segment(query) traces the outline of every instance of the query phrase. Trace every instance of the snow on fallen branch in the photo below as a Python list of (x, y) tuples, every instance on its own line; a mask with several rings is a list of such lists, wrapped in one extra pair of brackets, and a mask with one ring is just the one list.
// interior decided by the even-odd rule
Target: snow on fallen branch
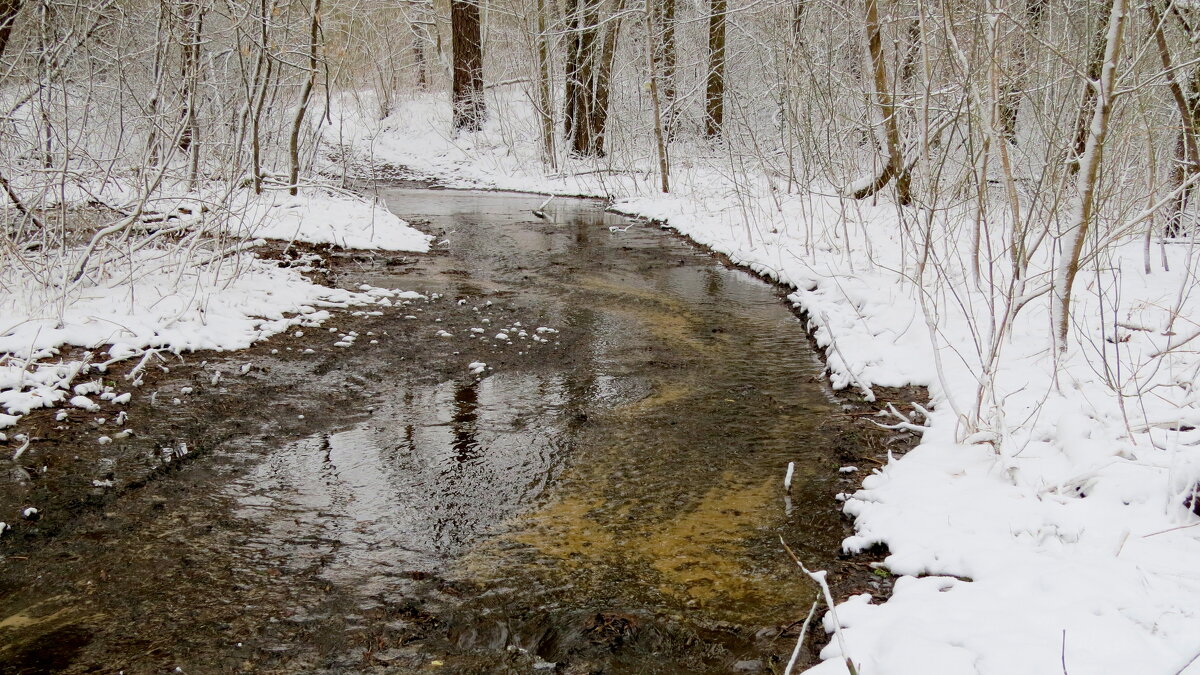
[(850, 675), (858, 675), (858, 670), (850, 657), (842, 631), (841, 624), (837, 616), (836, 605), (833, 600), (831, 591), (825, 578), (828, 572), (822, 570), (815, 572), (808, 570), (780, 535), (780, 541), (785, 550), (802, 571), (819, 586), (829, 610), (834, 628), (834, 634)]
[[(905, 430), (912, 431), (919, 434), (923, 434), (930, 429), (930, 427), (916, 423), (909, 415), (905, 415), (890, 402), (887, 405), (886, 413), (898, 418), (900, 421), (894, 424), (883, 424), (869, 418), (866, 418), (869, 422), (882, 429), (891, 430)], [(929, 414), (927, 410), (915, 403), (909, 403), (928, 420)], [(882, 414), (886, 411), (879, 411)]]
[(845, 373), (854, 385), (859, 388), (866, 401), (870, 402), (874, 402), (876, 397), (871, 387), (854, 373), (850, 362), (842, 352), (840, 347), (840, 343), (833, 334), (832, 323), (827, 312), (822, 312), (822, 317), (824, 324), (824, 328), (829, 332), (831, 349), (835, 352), (843, 364)]
[(791, 675), (796, 663), (810, 624), (820, 603), (820, 597), (813, 603), (803, 623), (793, 651), (785, 668), (784, 675)]

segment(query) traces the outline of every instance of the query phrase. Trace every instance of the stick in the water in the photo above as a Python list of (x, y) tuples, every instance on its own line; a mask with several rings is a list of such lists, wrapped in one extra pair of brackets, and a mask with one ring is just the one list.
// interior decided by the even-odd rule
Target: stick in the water
[(542, 219), (546, 219), (546, 215), (543, 209), (554, 199), (554, 195), (550, 195), (537, 209), (532, 210), (533, 215), (537, 217)]
[(785, 491), (790, 494), (791, 487), (792, 481), (794, 474), (794, 462), (789, 462), (784, 480)]

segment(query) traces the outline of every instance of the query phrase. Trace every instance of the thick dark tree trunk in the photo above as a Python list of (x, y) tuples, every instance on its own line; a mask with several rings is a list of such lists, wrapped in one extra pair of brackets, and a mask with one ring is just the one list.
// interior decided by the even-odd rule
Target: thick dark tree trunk
[(12, 28), (18, 13), (22, 5), (22, 0), (0, 0), (0, 57), (2, 57), (5, 51), (12, 32)]
[(722, 132), (724, 112), (726, 43), (726, 22), (727, 0), (710, 0), (709, 41), (709, 65), (706, 86), (705, 135), (711, 138), (720, 137)]
[[(602, 157), (605, 153), (605, 139), (611, 91), (611, 84), (616, 48), (622, 23), (620, 17), (608, 21), (595, 77), (593, 109), (590, 118), (590, 137), (592, 144), (589, 154)], [(616, 0), (613, 9), (613, 17), (619, 17), (624, 8), (624, 0)]]
[(453, 127), (456, 131), (463, 130), (471, 132), (480, 131), (486, 118), (482, 71), (483, 59), (479, 0), (450, 0), (453, 59), (453, 84), (452, 89)]
[(608, 77), (602, 73), (607, 68), (599, 44), (599, 10), (600, 0), (569, 0), (568, 5), (568, 16), (571, 33), (568, 43), (568, 57), (566, 67), (566, 80), (564, 130), (571, 147), (571, 153), (576, 156), (604, 156), (603, 133), (606, 125), (607, 100), (602, 108), (599, 98), (601, 79)]

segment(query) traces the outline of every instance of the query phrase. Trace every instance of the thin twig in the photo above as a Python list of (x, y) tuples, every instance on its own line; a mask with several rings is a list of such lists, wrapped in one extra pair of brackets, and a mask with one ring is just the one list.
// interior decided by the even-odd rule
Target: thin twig
[(1067, 632), (1064, 628), (1062, 632), (1061, 651), (1060, 656), (1063, 675), (1069, 675), (1066, 663), (1066, 640)]
[(29, 218), (39, 230), (45, 230), (45, 224), (33, 213), (27, 208), (19, 197), (12, 188), (6, 177), (0, 172), (0, 184), (15, 207), (21, 214)]
[(825, 571), (813, 572), (807, 569), (780, 535), (780, 541), (786, 551), (793, 560), (820, 588), (828, 605), (834, 628), (834, 633), (846, 665), (850, 675), (858, 675), (858, 670), (850, 658), (837, 616), (836, 609), (829, 586), (825, 580)]
[(784, 671), (784, 675), (790, 675), (795, 665), (802, 647), (810, 623), (820, 602), (820, 597), (813, 604), (801, 627), (800, 633), (793, 651)]

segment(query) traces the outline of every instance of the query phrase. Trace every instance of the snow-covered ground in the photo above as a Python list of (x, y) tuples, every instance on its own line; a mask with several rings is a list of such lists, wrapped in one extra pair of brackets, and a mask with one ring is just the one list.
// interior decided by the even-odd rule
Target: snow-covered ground
[[(944, 211), (926, 221), (885, 201), (860, 202), (838, 197), (834, 188), (786, 192), (778, 179), (739, 168), (721, 152), (674, 157), (671, 195), (659, 195), (649, 145), (626, 160), (568, 161), (554, 173), (544, 172), (529, 107), (516, 97), (493, 100), (493, 109), (506, 111), (479, 135), (450, 138), (448, 104), (433, 97), (412, 100), (381, 122), (343, 109), (338, 130), (360, 160), (399, 164), (452, 185), (611, 197), (618, 211), (654, 219), (795, 290), (790, 299), (806, 311), (835, 386), (856, 388), (870, 399), (876, 386), (925, 385), (931, 394), (928, 416), (901, 411), (877, 421), (923, 429), (920, 446), (872, 473), (845, 503), (858, 532), (844, 543), (853, 552), (884, 542), (890, 551), (884, 565), (900, 578), (886, 604), (859, 595), (838, 606), (844, 642), (831, 641), (815, 674), (847, 672), (839, 643), (863, 674), (1200, 673), (1200, 540), (1200, 521), (1190, 508), (1200, 475), (1200, 411), (1195, 384), (1200, 368), (1200, 299), (1194, 293), (1198, 254), (1190, 241), (1156, 245), (1148, 273), (1141, 239), (1115, 240), (1078, 279), (1068, 353), (1056, 355), (1049, 316), (1050, 252), (1033, 261), (1020, 293), (1006, 293), (1011, 279), (992, 265), (973, 271), (964, 212)], [(1007, 297), (1027, 302), (1006, 322)]]
[(430, 237), (411, 227), (380, 204), (366, 201), (358, 196), (325, 190), (311, 189), (293, 197), (283, 190), (268, 192), (256, 199), (247, 194), (233, 211), (237, 216), (223, 221), (227, 230), (234, 234), (249, 238), (264, 238), (320, 244), (330, 244), (344, 248), (423, 252), (428, 251)]
[[(119, 360), (152, 356), (155, 351), (178, 353), (203, 349), (238, 350), (295, 326), (317, 326), (330, 316), (329, 308), (391, 303), (397, 292), (369, 288), (354, 292), (320, 286), (303, 277), (303, 264), (289, 268), (259, 257), (244, 246), (263, 238), (400, 251), (427, 251), (430, 239), (379, 205), (327, 188), (307, 188), (297, 196), (270, 190), (260, 196), (245, 194), (160, 197), (153, 202), (155, 212), (178, 216), (166, 227), (175, 228), (182, 241), (152, 235), (113, 246), (106, 244), (95, 248), (81, 278), (71, 281), (84, 258), (82, 245), (49, 258), (37, 251), (12, 255), (13, 264), (0, 268), (0, 429), (12, 426), (32, 409), (66, 404), (72, 399), (76, 380)], [(61, 358), (64, 347), (88, 350), (83, 357)], [(125, 196), (111, 190), (103, 196), (115, 204)], [(81, 199), (100, 190), (80, 190)], [(132, 390), (137, 379), (124, 384)]]

